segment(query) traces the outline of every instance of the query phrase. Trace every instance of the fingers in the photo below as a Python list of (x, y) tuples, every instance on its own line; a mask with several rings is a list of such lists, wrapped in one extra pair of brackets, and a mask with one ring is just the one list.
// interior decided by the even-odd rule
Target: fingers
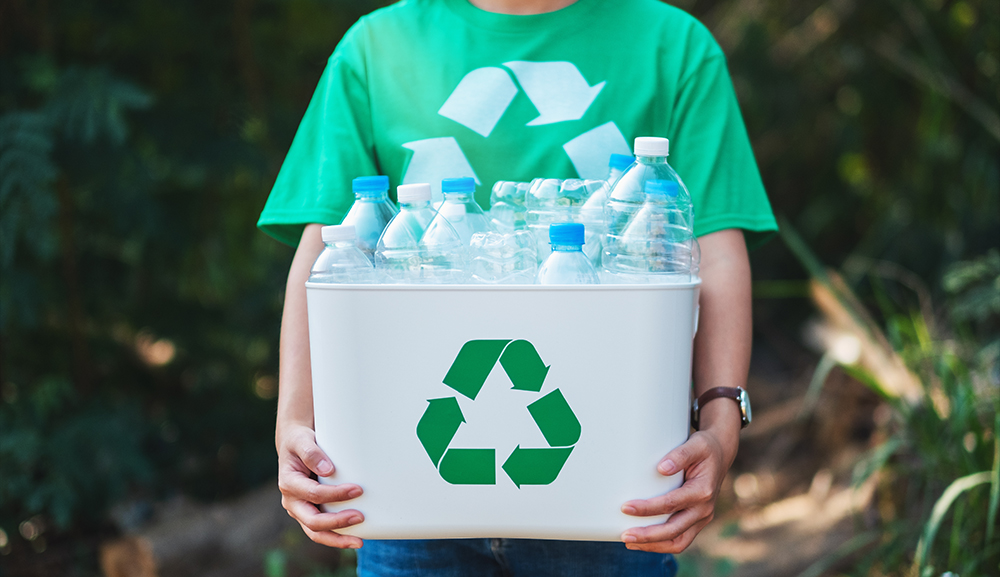
[(339, 502), (359, 497), (363, 492), (361, 488), (354, 484), (324, 485), (311, 478), (312, 472), (326, 476), (333, 473), (335, 469), (332, 463), (322, 450), (316, 445), (312, 431), (295, 435), (283, 448), (279, 455), (279, 488), (284, 495), (311, 503), (319, 504)]
[(684, 443), (667, 454), (661, 461), (656, 469), (663, 475), (672, 475), (685, 470), (708, 457), (711, 451), (707, 441), (704, 436), (696, 432)]
[(674, 474), (684, 471), (686, 479), (682, 486), (665, 494), (648, 499), (639, 499), (626, 502), (621, 509), (623, 513), (639, 516), (651, 516), (668, 514), (706, 504), (712, 506), (724, 475), (718, 462), (718, 456), (709, 442), (703, 437), (692, 436), (687, 442), (670, 452), (658, 465), (658, 469), (661, 474)]
[[(332, 547), (343, 548), (360, 548), (363, 542), (360, 538), (337, 534), (336, 530), (356, 525), (364, 521), (364, 517), (359, 511), (352, 509), (331, 513), (322, 512), (312, 503), (283, 493), (282, 504), (288, 514), (298, 522), (307, 536), (315, 542)], [(323, 486), (313, 481), (319, 489), (341, 489), (346, 486)], [(360, 488), (355, 487), (360, 493)]]
[(339, 534), (334, 531), (364, 522), (364, 517), (359, 511), (351, 509), (334, 513), (321, 512), (315, 505), (300, 500), (283, 497), (282, 504), (291, 517), (298, 521), (304, 532), (310, 539), (318, 543), (332, 547), (343, 548), (359, 548), (363, 542), (360, 538)]
[(713, 519), (715, 499), (728, 465), (723, 464), (722, 448), (714, 437), (697, 431), (684, 444), (669, 452), (657, 466), (657, 471), (665, 476), (685, 472), (685, 482), (681, 487), (665, 494), (648, 499), (628, 501), (622, 507), (622, 512), (630, 515), (645, 516), (673, 514), (666, 522), (646, 527), (635, 527), (624, 532), (621, 537), (629, 549), (666, 553), (679, 553), (688, 547), (696, 536)]
[(307, 528), (315, 532), (334, 531), (361, 523), (365, 519), (359, 511), (352, 509), (331, 513), (320, 511), (315, 505), (294, 499), (283, 499), (283, 505), (289, 514)]
[(365, 518), (359, 511), (352, 509), (331, 513), (322, 512), (316, 505), (341, 502), (360, 497), (364, 491), (356, 484), (324, 485), (313, 478), (312, 474), (325, 477), (332, 475), (335, 469), (331, 461), (315, 442), (314, 432), (310, 429), (303, 429), (289, 438), (279, 448), (279, 477), (278, 484), (282, 494), (282, 504), (290, 516), (298, 521), (304, 532), (311, 540), (327, 546), (341, 548), (360, 548), (364, 542), (359, 538), (336, 533), (336, 531), (363, 522)]
[(298, 471), (283, 469), (279, 474), (278, 486), (283, 495), (310, 503), (321, 504), (341, 502), (356, 498), (364, 494), (360, 486), (354, 484), (324, 485)]
[(356, 549), (361, 547), (363, 543), (362, 539), (352, 536), (342, 535), (332, 532), (315, 532), (300, 523), (305, 534), (314, 542), (331, 547)]
[(701, 531), (711, 520), (711, 515), (709, 517), (698, 522), (682, 533), (671, 539), (660, 541), (640, 543), (640, 542), (629, 543), (625, 544), (628, 549), (646, 551), (660, 553), (670, 553), (674, 554), (682, 552), (689, 547), (695, 538)]
[(713, 516), (714, 508), (710, 505), (701, 505), (701, 506), (685, 509), (674, 514), (666, 522), (645, 527), (636, 527), (626, 530), (622, 535), (622, 540), (626, 543), (645, 543), (669, 540), (677, 537), (698, 523)]
[(297, 456), (308, 469), (319, 476), (327, 477), (333, 474), (335, 470), (332, 462), (318, 446), (315, 441), (314, 434), (300, 434), (290, 441), (289, 451), (293, 454)]
[(651, 516), (668, 514), (707, 504), (713, 504), (715, 497), (715, 491), (705, 479), (695, 479), (687, 482), (680, 487), (665, 494), (644, 500), (633, 500), (625, 503), (621, 508), (622, 512), (629, 515), (642, 516)]

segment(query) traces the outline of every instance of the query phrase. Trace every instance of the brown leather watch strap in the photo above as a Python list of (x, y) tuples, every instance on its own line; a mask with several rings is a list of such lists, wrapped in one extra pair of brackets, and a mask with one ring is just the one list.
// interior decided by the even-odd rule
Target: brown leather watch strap
[(732, 387), (716, 387), (706, 391), (698, 397), (698, 403), (699, 407), (704, 407), (706, 403), (712, 400), (723, 397), (730, 398), (739, 402), (741, 395), (740, 389)]
[(744, 412), (743, 403), (743, 392), (740, 388), (726, 387), (714, 387), (701, 394), (694, 402), (692, 406), (691, 421), (693, 427), (697, 430), (699, 429), (700, 413), (702, 408), (709, 402), (715, 399), (722, 398), (729, 398), (735, 400), (740, 407), (742, 424), (744, 428), (749, 422), (749, 416)]

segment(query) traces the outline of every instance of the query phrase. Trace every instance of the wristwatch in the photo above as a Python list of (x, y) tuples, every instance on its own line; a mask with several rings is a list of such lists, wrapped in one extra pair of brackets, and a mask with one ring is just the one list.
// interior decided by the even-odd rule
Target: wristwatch
[(691, 422), (692, 426), (695, 430), (699, 429), (700, 410), (708, 402), (718, 398), (730, 398), (737, 402), (740, 408), (741, 416), (741, 429), (750, 424), (752, 417), (750, 401), (747, 391), (741, 387), (715, 387), (705, 392), (694, 400), (691, 411)]

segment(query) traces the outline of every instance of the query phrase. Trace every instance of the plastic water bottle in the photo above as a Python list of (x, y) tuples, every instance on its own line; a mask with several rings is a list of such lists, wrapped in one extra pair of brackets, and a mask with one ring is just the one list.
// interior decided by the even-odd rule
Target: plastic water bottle
[(326, 246), (317, 258), (310, 271), (309, 282), (320, 283), (355, 284), (366, 284), (374, 282), (374, 270), (371, 262), (355, 244), (356, 238), (356, 231), (354, 226), (348, 225), (325, 226), (321, 229), (322, 239)]
[(611, 154), (609, 160), (609, 170), (608, 177), (605, 179), (609, 186), (613, 186), (621, 176), (635, 160), (635, 157), (629, 155)]
[(526, 228), (534, 235), (539, 259), (543, 259), (549, 254), (548, 231), (549, 225), (554, 222), (570, 220), (565, 212), (559, 210), (558, 199), (559, 189), (563, 180), (557, 179), (534, 178), (530, 184), (526, 197)]
[[(634, 157), (626, 155), (611, 154), (609, 162), (609, 172), (603, 186), (596, 189), (586, 200), (581, 208), (584, 223), (589, 225), (592, 220), (596, 225), (599, 221), (603, 233), (604, 223), (604, 212), (610, 190), (624, 172), (634, 161)], [(595, 232), (588, 225), (588, 245), (590, 242), (590, 234)], [(599, 219), (596, 215), (600, 212)]]
[(414, 282), (422, 284), (463, 284), (468, 276), (467, 267), (467, 257), (468, 247), (450, 221), (438, 212), (428, 225), (418, 243), (419, 270)]
[(392, 284), (419, 282), (421, 264), (420, 241), (429, 225), (437, 213), (431, 205), (431, 188), (428, 183), (400, 185), (397, 189), (397, 199), (399, 203), (399, 212), (390, 220), (378, 241), (375, 256), (375, 268), (381, 282)]
[(542, 264), (538, 271), (536, 282), (543, 285), (583, 284), (599, 284), (597, 272), (582, 250), (585, 234), (584, 225), (577, 223), (554, 223), (549, 226), (549, 234), (551, 245), (551, 253)]
[(608, 193), (624, 172), (635, 161), (635, 157), (622, 154), (612, 154), (608, 162), (608, 176), (600, 187), (597, 187), (580, 208), (580, 220), (587, 228), (587, 241), (583, 246), (583, 252), (598, 269), (601, 265), (601, 256), (604, 246), (604, 236), (608, 231), (604, 223), (604, 207), (608, 202)]
[(646, 200), (646, 186), (649, 181), (671, 181), (677, 184), (677, 202), (679, 206), (687, 207), (687, 214), (681, 215), (683, 221), (678, 224), (693, 232), (693, 213), (689, 194), (681, 179), (668, 163), (669, 143), (668, 139), (655, 137), (637, 137), (634, 146), (636, 160), (621, 176), (611, 188), (605, 208), (605, 220), (607, 232), (604, 238), (602, 261), (602, 268), (612, 273), (635, 273), (627, 258), (619, 262), (621, 235), (625, 231), (634, 215), (642, 208)]
[(357, 245), (365, 253), (367, 257), (372, 258), (376, 249), (378, 240), (387, 224), (398, 211), (394, 204), (388, 198), (389, 181), (387, 176), (369, 176), (355, 178), (352, 183), (352, 189), (356, 200), (340, 224), (353, 225), (357, 232)]
[(543, 259), (550, 253), (549, 232), (549, 224), (557, 222), (579, 222), (583, 220), (581, 209), (589, 198), (604, 185), (604, 181), (598, 180), (566, 179), (536, 179), (531, 182), (526, 199), (526, 225), (535, 237), (539, 258)]
[(526, 211), (525, 202), (530, 183), (526, 182), (502, 181), (497, 181), (492, 188), (489, 214), (490, 222), (498, 232), (510, 232), (526, 228)]
[(614, 262), (616, 266), (614, 282), (647, 283), (657, 284), (688, 281), (697, 277), (700, 258), (700, 249), (692, 232), (687, 226), (687, 216), (690, 212), (689, 203), (680, 196), (678, 183), (668, 180), (651, 180), (646, 182), (646, 199), (642, 207), (631, 219), (627, 227), (619, 237), (618, 250)]
[(538, 266), (534, 236), (524, 229), (510, 232), (497, 232), (477, 233), (473, 235), (470, 244), (470, 281), (475, 284), (533, 284)]
[(472, 177), (442, 179), (442, 191), (445, 199), (437, 206), (438, 213), (443, 215), (459, 234), (464, 246), (468, 246), (471, 236), (478, 232), (488, 232), (494, 229), (484, 212), (474, 199), (475, 181)]
[(584, 246), (584, 251), (595, 267), (600, 267), (603, 249), (603, 240), (607, 230), (605, 223), (605, 208), (610, 190), (624, 172), (634, 161), (634, 157), (627, 155), (611, 154), (609, 159), (608, 176), (600, 187), (597, 187), (580, 208), (580, 221), (586, 226), (586, 242)]

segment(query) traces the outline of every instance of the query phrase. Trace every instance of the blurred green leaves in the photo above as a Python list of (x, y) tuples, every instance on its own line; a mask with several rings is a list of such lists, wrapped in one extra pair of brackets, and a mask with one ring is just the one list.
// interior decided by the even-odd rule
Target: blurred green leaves
[[(938, 575), (946, 568), (962, 575), (988, 574), (1000, 559), (1000, 543), (995, 532), (1000, 489), (1000, 375), (996, 344), (983, 345), (988, 333), (969, 330), (968, 323), (995, 329), (1000, 318), (1000, 307), (995, 307), (996, 290), (978, 291), (983, 285), (993, 290), (1000, 282), (997, 251), (953, 265), (943, 282), (954, 298), (953, 306), (938, 319), (920, 281), (891, 263), (870, 263), (863, 278), (868, 281), (878, 310), (870, 311), (836, 271), (822, 269), (819, 258), (809, 250), (790, 226), (783, 224), (782, 237), (813, 277), (813, 299), (823, 317), (823, 333), (836, 337), (826, 339), (823, 361), (836, 358), (846, 371), (883, 398), (886, 418), (873, 439), (879, 442), (855, 465), (854, 484), (874, 481), (878, 496), (872, 514), (877, 516), (878, 543), (864, 542), (848, 552), (855, 557), (852, 575)], [(849, 339), (861, 345), (852, 358), (837, 358), (836, 344)], [(916, 307), (900, 293), (888, 289), (896, 282), (918, 293)], [(835, 553), (806, 573), (817, 576), (843, 557)], [(880, 318), (886, 327), (884, 336), (873, 319)], [(976, 312), (974, 317), (962, 313), (970, 305)], [(949, 539), (934, 539), (947, 528)]]
[(61, 73), (43, 109), (52, 126), (57, 127), (64, 138), (89, 144), (103, 137), (117, 145), (124, 143), (128, 130), (125, 114), (129, 111), (148, 108), (152, 102), (151, 96), (134, 84), (116, 77), (106, 68), (89, 69), (73, 67)]
[[(841, 263), (852, 255), (892, 261), (928, 280), (939, 278), (954, 261), (980, 254), (1000, 243), (1000, 69), (1000, 15), (994, 2), (971, 0), (965, 1), (893, 0), (881, 3), (837, 0), (801, 2), (691, 1), (679, 3), (703, 19), (725, 50), (763, 178), (775, 210), (784, 214), (828, 263)], [(754, 255), (755, 277), (785, 278), (795, 264), (778, 246), (768, 246)]]
[[(32, 231), (44, 230), (55, 213), (57, 204), (51, 186), (58, 173), (51, 157), (53, 142), (52, 124), (49, 116), (40, 112), (11, 111), (0, 116), (0, 271), (6, 273), (12, 264), (16, 245), (27, 238)], [(51, 236), (43, 236), (28, 243), (36, 256), (43, 259), (52, 255), (55, 244)], [(7, 326), (6, 316), (0, 311), (0, 327)]]
[(0, 510), (22, 510), (45, 513), (60, 528), (66, 529), (79, 516), (99, 516), (135, 482), (151, 482), (155, 471), (150, 460), (142, 451), (147, 429), (138, 406), (130, 402), (108, 404), (85, 401), (75, 394), (69, 383), (58, 378), (47, 378), (30, 391), (30, 398), (16, 404), (16, 412), (8, 407), (0, 411), (0, 458), (3, 473), (0, 485)]
[[(1000, 318), (1000, 250), (995, 249), (978, 258), (957, 263), (950, 268), (942, 279), (943, 288), (955, 298), (952, 312), (958, 320), (972, 322), (983, 323)], [(994, 326), (994, 331), (1000, 328)]]
[(23, 521), (40, 515), (56, 527), (78, 531), (107, 523), (107, 509), (118, 500), (154, 500), (180, 491), (204, 499), (222, 498), (274, 476), (273, 421), (277, 370), (276, 341), (283, 285), (292, 252), (255, 231), (254, 223), (316, 81), (339, 36), (370, 6), (365, 3), (338, 4), (319, 0), (223, 3), (83, 0), (78, 2), (14, 3), (0, 21), (0, 425), (0, 528), (12, 536)]

